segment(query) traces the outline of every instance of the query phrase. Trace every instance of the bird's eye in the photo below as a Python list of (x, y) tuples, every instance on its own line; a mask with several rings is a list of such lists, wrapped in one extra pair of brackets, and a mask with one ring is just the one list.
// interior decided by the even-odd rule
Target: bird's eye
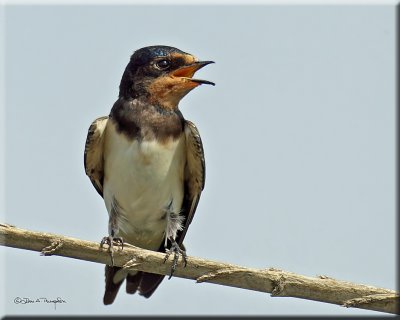
[(170, 65), (170, 62), (167, 60), (160, 60), (155, 63), (157, 64), (155, 64), (158, 69), (163, 70), (167, 69)]

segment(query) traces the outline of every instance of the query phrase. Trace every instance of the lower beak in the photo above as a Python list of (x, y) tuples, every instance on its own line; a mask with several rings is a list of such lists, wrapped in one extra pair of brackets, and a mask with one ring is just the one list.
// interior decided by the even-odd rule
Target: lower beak
[(172, 72), (171, 75), (175, 77), (179, 77), (184, 78), (196, 83), (201, 84), (207, 84), (214, 85), (216, 84), (210, 81), (198, 79), (194, 79), (192, 78), (196, 71), (197, 71), (205, 66), (209, 64), (214, 63), (213, 61), (198, 61), (188, 65), (184, 66)]

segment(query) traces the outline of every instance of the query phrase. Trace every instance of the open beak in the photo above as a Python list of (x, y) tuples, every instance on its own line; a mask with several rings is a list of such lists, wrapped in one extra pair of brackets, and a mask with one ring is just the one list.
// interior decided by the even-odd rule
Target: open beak
[(189, 65), (184, 66), (176, 70), (171, 73), (172, 76), (177, 77), (184, 78), (196, 83), (201, 84), (205, 84), (214, 85), (216, 84), (210, 81), (198, 79), (194, 79), (192, 78), (196, 71), (209, 64), (214, 63), (214, 61), (197, 61)]

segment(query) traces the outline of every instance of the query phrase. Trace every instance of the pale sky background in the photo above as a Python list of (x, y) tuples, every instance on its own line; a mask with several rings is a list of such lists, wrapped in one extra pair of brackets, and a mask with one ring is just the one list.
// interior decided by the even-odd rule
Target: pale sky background
[[(310, 5), (220, 6), (93, 6), (1, 6), (3, 28), (1, 81), (5, 83), (4, 115), (5, 131), (1, 153), (5, 159), (1, 181), (5, 183), (5, 198), (0, 203), (6, 215), (1, 220), (25, 229), (56, 233), (98, 242), (107, 232), (107, 213), (103, 202), (83, 172), (83, 151), (88, 127), (96, 117), (107, 115), (117, 96), (121, 75), (133, 51), (147, 45), (161, 44), (174, 46), (206, 60), (217, 61), (199, 72), (199, 77), (216, 82), (216, 87), (203, 86), (190, 93), (179, 105), (184, 115), (198, 126), (204, 145), (207, 169), (206, 186), (195, 217), (185, 240), (189, 255), (258, 268), (274, 267), (310, 276), (325, 275), (339, 279), (391, 289), (396, 288), (395, 225), (395, 11), (393, 5), (321, 6)], [(42, 257), (36, 252), (0, 247), (6, 265), (0, 264), (5, 290), (1, 291), (0, 308), (4, 315), (151, 315), (155, 314), (228, 315), (383, 315), (376, 312), (345, 308), (334, 305), (291, 298), (271, 298), (268, 294), (175, 278), (164, 281), (150, 299), (126, 294), (122, 287), (113, 305), (103, 307), (104, 265), (60, 257)], [(56, 307), (44, 304), (18, 305), (13, 302), (16, 297), (63, 299), (68, 303)]]

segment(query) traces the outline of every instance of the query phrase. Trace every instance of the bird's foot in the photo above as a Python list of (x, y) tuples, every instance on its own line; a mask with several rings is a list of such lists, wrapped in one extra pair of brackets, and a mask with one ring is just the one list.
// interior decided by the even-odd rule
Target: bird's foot
[(111, 266), (114, 266), (114, 259), (113, 250), (115, 244), (117, 247), (121, 247), (121, 250), (123, 250), (124, 244), (123, 238), (119, 237), (106, 236), (101, 240), (100, 245), (101, 249), (106, 243), (108, 245), (108, 249), (110, 253), (111, 259)]
[(171, 254), (174, 253), (173, 263), (171, 269), (170, 275), (168, 279), (172, 279), (171, 278), (176, 269), (179, 257), (180, 254), (184, 263), (184, 267), (186, 267), (187, 263), (187, 258), (186, 251), (180, 248), (178, 244), (174, 239), (170, 239), (171, 243), (171, 247), (170, 249), (166, 249), (166, 254), (164, 259), (164, 263), (166, 262)]

